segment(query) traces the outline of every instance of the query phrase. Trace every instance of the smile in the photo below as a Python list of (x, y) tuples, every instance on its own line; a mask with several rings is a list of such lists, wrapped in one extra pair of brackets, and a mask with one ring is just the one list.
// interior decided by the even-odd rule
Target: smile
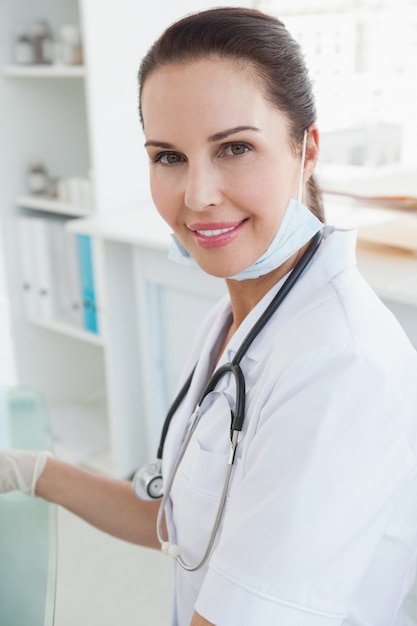
[(198, 229), (194, 230), (200, 235), (207, 237), (212, 237), (220, 235), (226, 233), (230, 232), (236, 228), (235, 226), (231, 226), (233, 227), (223, 228), (214, 229), (208, 230)]
[(240, 233), (244, 225), (247, 220), (245, 220), (233, 223), (223, 224), (216, 223), (208, 224), (192, 224), (189, 228), (197, 245), (203, 248), (213, 248), (222, 247), (228, 244), (236, 238)]

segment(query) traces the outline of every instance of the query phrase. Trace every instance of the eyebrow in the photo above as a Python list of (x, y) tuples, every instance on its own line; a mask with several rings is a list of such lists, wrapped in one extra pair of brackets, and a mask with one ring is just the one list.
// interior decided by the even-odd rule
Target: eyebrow
[(152, 146), (165, 149), (174, 149), (174, 147), (172, 144), (156, 140), (147, 140), (144, 145), (145, 147)]
[(231, 135), (235, 134), (239, 132), (249, 130), (259, 132), (259, 128), (251, 126), (238, 126), (233, 128), (218, 132), (213, 135), (209, 136), (209, 142), (214, 142), (222, 140), (226, 138)]
[[(251, 126), (243, 126), (245, 125), (231, 128), (214, 134), (209, 137), (208, 140), (211, 143), (223, 140), (231, 135), (235, 134), (239, 132), (248, 130), (252, 131), (259, 132), (259, 128)], [(173, 145), (169, 143), (157, 140), (149, 140), (144, 143), (145, 147), (151, 146), (169, 150), (174, 149)]]

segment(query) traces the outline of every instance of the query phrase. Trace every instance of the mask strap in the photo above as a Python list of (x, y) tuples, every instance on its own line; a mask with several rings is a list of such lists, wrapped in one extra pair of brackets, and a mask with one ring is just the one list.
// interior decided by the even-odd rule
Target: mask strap
[(307, 136), (308, 132), (306, 128), (304, 132), (302, 151), (301, 164), (301, 168), (299, 184), (298, 193), (298, 202), (302, 203), (303, 185), (303, 178), (305, 162), (306, 150)]

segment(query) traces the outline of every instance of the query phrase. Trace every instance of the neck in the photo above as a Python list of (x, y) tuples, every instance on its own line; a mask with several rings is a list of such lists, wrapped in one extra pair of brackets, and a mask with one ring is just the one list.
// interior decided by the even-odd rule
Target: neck
[(311, 239), (291, 257), (279, 267), (267, 274), (256, 279), (249, 279), (245, 281), (238, 281), (231, 279), (226, 279), (227, 284), (231, 300), (232, 312), (232, 321), (218, 354), (218, 361), (231, 338), (246, 317), (275, 284), (278, 282), (288, 273), (296, 267), (306, 252), (311, 242)]
[(267, 274), (256, 279), (250, 279), (242, 281), (238, 281), (233, 279), (226, 279), (228, 289), (231, 301), (232, 311), (232, 322), (227, 332), (217, 356), (216, 363), (218, 363), (223, 352), (233, 335), (246, 317), (275, 284), (289, 272), (297, 263), (303, 254), (305, 249), (308, 245), (305, 246), (278, 268)]
[(228, 289), (231, 301), (233, 318), (227, 339), (231, 339), (230, 338), (250, 312), (279, 280), (281, 280), (289, 271), (293, 269), (304, 253), (309, 244), (307, 243), (283, 264), (271, 272), (258, 278), (241, 281), (230, 279), (226, 279)]

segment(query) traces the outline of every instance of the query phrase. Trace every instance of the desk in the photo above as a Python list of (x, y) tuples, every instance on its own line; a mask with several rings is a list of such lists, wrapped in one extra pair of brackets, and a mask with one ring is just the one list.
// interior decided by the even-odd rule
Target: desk
[[(170, 398), (174, 397), (178, 378), (178, 372), (183, 370), (186, 358), (202, 318), (212, 306), (226, 291), (225, 282), (195, 269), (180, 266), (167, 260), (171, 230), (151, 206), (141, 210), (136, 207), (81, 219), (69, 220), (67, 227), (71, 232), (90, 235), (96, 244), (99, 274), (103, 286), (101, 307), (106, 347), (105, 352), (108, 396), (112, 454), (116, 460), (117, 472), (122, 476), (126, 476), (158, 448), (160, 432)], [(417, 256), (390, 248), (366, 245), (361, 241), (357, 249), (358, 266), (365, 278), (396, 315), (413, 343), (417, 348)], [(350, 206), (347, 216), (339, 203), (326, 208), (330, 222), (345, 228), (357, 226), (358, 212)], [(139, 412), (143, 417), (142, 425), (137, 418)]]
[[(32, 498), (16, 492), (0, 495), (0, 626), (52, 626), (54, 621), (56, 570), (56, 507), (40, 499)], [(23, 389), (5, 389), (0, 387), (0, 447), (9, 447), (29, 449), (41, 449), (50, 448), (50, 437), (48, 431), (46, 410), (41, 396), (31, 390)]]

